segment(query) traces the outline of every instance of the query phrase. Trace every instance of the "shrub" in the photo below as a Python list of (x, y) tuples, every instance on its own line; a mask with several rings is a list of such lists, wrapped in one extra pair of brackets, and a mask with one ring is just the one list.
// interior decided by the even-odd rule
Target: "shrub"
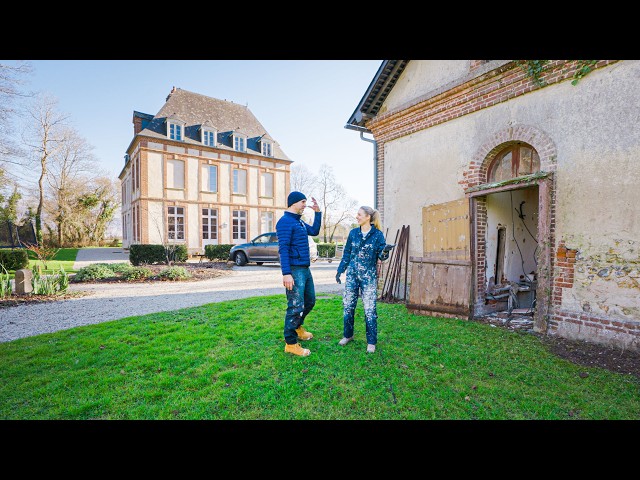
[(188, 251), (186, 245), (171, 245), (167, 246), (156, 244), (136, 244), (129, 247), (129, 259), (132, 265), (137, 266), (141, 265), (164, 264), (168, 261), (173, 262), (185, 262), (188, 257)]
[(230, 251), (233, 245), (229, 244), (222, 244), (220, 245), (206, 245), (204, 252), (206, 258), (210, 260), (221, 260), (225, 261), (228, 260)]
[(0, 298), (4, 298), (10, 296), (12, 293), (12, 283), (9, 275), (7, 270), (3, 266), (1, 271), (0, 269)]
[(135, 245), (131, 245), (129, 251), (129, 260), (133, 266), (146, 265), (151, 265), (157, 263), (166, 263), (166, 258), (164, 248), (162, 245), (148, 244), (137, 244)]
[(169, 266), (160, 271), (158, 275), (160, 278), (170, 280), (177, 280), (190, 278), (191, 276), (185, 267), (179, 266)]
[(111, 278), (116, 276), (114, 271), (107, 266), (109, 264), (99, 263), (95, 263), (82, 268), (78, 271), (74, 277), (74, 281), (84, 282), (94, 280), (106, 278)]
[(132, 264), (121, 262), (123, 263), (119, 263), (105, 264), (107, 267), (115, 273), (123, 273), (128, 270), (132, 268)]
[(122, 278), (128, 281), (144, 279), (152, 276), (153, 272), (150, 268), (142, 266), (135, 266), (122, 273)]
[(331, 258), (335, 257), (336, 245), (337, 244), (331, 243), (318, 243), (318, 256), (320, 257), (327, 258)]
[(69, 276), (62, 266), (60, 269), (60, 273), (57, 277), (57, 285), (58, 291), (62, 292), (66, 292), (68, 288), (69, 284)]
[(28, 251), (25, 249), (0, 249), (0, 266), (1, 266), (8, 271), (11, 270), (15, 271), (16, 270), (27, 268), (29, 264)]
[(38, 268), (32, 270), (33, 274), (31, 283), (33, 288), (32, 295), (54, 295), (67, 290), (69, 282), (67, 274), (62, 267), (59, 275), (42, 275), (40, 269)]

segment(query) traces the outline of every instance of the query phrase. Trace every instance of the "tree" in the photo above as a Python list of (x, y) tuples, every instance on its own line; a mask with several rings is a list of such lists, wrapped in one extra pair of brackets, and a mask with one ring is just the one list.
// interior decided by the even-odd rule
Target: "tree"
[(291, 191), (299, 191), (306, 194), (307, 197), (311, 196), (317, 186), (316, 184), (317, 180), (316, 176), (312, 173), (302, 164), (293, 164), (291, 168), (290, 180), (291, 186)]
[(76, 245), (99, 245), (103, 242), (107, 228), (113, 219), (118, 206), (118, 200), (119, 188), (116, 180), (105, 176), (92, 178), (88, 178), (79, 190), (76, 183), (74, 201), (71, 208), (72, 215), (66, 219), (65, 238), (66, 242)]
[[(9, 221), (15, 224), (18, 218), (18, 203), (22, 196), (18, 191), (17, 186), (14, 186), (12, 193), (6, 198), (0, 191), (0, 221)], [(0, 181), (2, 181), (2, 175), (0, 175)]]
[[(20, 87), (24, 82), (24, 77), (32, 71), (30, 64), (23, 62), (16, 62), (15, 66), (0, 63), (0, 163), (10, 157), (16, 154), (19, 149), (13, 140), (13, 127), (12, 120), (18, 113), (16, 104), (16, 100), (30, 96), (31, 93), (22, 91)], [(0, 172), (2, 169), (2, 165), (0, 165)]]
[(56, 155), (64, 141), (66, 131), (65, 126), (68, 116), (57, 111), (57, 100), (47, 94), (41, 94), (27, 110), (30, 120), (23, 143), (29, 148), (31, 154), (28, 160), (38, 164), (39, 171), (38, 186), (38, 204), (35, 214), (35, 224), (36, 238), (39, 244), (43, 241), (42, 224), (42, 216), (45, 198), (45, 181), (49, 160), (52, 155)]
[(339, 225), (353, 222), (353, 212), (357, 209), (357, 204), (356, 200), (348, 196), (343, 186), (337, 183), (331, 167), (323, 163), (320, 169), (317, 186), (318, 192), (318, 200), (321, 206), (323, 218), (322, 223), (323, 242), (333, 242), (333, 237)]
[(48, 209), (56, 224), (57, 243), (61, 248), (69, 239), (66, 233), (68, 223), (72, 220), (74, 213), (73, 209), (76, 199), (81, 196), (81, 186), (92, 183), (89, 179), (91, 172), (96, 170), (97, 166), (95, 158), (92, 153), (93, 147), (72, 128), (68, 127), (61, 132), (63, 140), (60, 144), (60, 148), (55, 151), (51, 156), (46, 178), (47, 180), (50, 200), (48, 204)]

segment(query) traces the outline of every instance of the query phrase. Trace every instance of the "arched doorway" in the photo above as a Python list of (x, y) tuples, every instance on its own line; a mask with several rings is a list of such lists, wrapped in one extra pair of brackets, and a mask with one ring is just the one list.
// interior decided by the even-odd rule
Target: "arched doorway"
[[(541, 152), (533, 143), (540, 144), (540, 140), (546, 140), (541, 133), (530, 126), (529, 135), (522, 135), (524, 128), (516, 134), (510, 129), (511, 138), (505, 140), (505, 131), (497, 135), (502, 142), (494, 143), (493, 147), (482, 153), (482, 161), (475, 164), (480, 166), (473, 173), (477, 181), (466, 189), (471, 217), (471, 264), (472, 270), (471, 307), (472, 317), (477, 318), (502, 312), (504, 318), (511, 318), (515, 314), (521, 318), (529, 314), (534, 331), (546, 332), (550, 293), (551, 267), (551, 250), (553, 246), (552, 209), (553, 172), (555, 168), (555, 149), (543, 148)], [(548, 146), (553, 144), (548, 141), (542, 144)]]

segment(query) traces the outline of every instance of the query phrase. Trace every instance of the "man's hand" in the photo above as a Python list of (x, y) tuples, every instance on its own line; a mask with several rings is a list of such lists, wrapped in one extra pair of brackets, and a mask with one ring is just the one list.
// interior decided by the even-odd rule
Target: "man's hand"
[(335, 278), (337, 283), (340, 284), (342, 283), (340, 278), (341, 274), (339, 271), (338, 273), (337, 273)]
[(313, 197), (311, 197), (312, 203), (310, 206), (315, 212), (320, 212), (320, 209), (316, 199)]
[(288, 275), (283, 275), (283, 284), (287, 290), (292, 290), (295, 282), (291, 274), (286, 274)]

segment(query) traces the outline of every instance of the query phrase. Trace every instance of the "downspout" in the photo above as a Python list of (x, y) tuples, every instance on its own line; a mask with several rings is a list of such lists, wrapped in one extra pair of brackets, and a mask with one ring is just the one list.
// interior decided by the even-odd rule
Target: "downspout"
[(377, 141), (373, 139), (369, 139), (364, 137), (364, 133), (372, 133), (364, 127), (361, 127), (356, 125), (348, 124), (344, 126), (347, 129), (355, 130), (360, 132), (360, 139), (372, 143), (374, 147), (373, 157), (374, 169), (374, 191), (373, 189), (374, 197), (374, 204), (373, 208), (378, 209), (377, 181), (378, 176), (377, 159)]
[(377, 141), (373, 139), (369, 139), (364, 137), (364, 132), (360, 130), (360, 139), (372, 143), (374, 148), (373, 147), (374, 152), (373, 156), (374, 170), (374, 209), (378, 209), (377, 181), (378, 180), (377, 157)]

